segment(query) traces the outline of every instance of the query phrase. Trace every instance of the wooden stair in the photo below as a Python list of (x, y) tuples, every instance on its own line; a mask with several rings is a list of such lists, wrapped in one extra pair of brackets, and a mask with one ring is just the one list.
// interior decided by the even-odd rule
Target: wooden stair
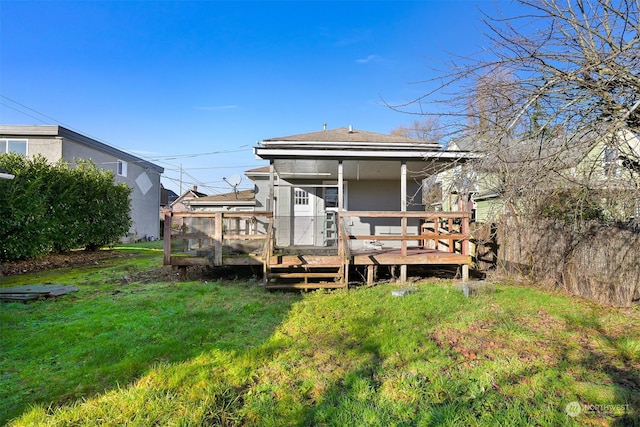
[(344, 266), (340, 261), (338, 257), (332, 256), (273, 256), (265, 272), (265, 289), (322, 289), (345, 288), (345, 283)]

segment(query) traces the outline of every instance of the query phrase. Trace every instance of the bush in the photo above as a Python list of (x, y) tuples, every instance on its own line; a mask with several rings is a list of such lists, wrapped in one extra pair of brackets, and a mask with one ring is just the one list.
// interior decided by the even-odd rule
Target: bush
[(77, 168), (71, 168), (67, 162), (61, 161), (51, 166), (42, 155), (29, 159), (17, 154), (0, 154), (0, 166), (16, 177), (12, 180), (0, 180), (0, 198), (3, 202), (0, 208), (0, 261), (31, 258), (54, 252), (63, 252), (78, 248), (95, 250), (105, 245), (116, 242), (129, 230), (131, 223), (129, 197), (131, 190), (126, 184), (115, 184), (113, 173), (98, 169), (91, 161), (77, 160)]

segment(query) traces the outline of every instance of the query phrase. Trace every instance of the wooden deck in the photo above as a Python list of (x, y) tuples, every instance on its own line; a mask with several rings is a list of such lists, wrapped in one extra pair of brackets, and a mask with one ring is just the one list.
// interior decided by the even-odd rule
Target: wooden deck
[[(340, 212), (337, 247), (278, 247), (275, 242), (273, 214), (266, 212), (216, 212), (212, 213), (167, 213), (165, 219), (164, 264), (173, 266), (184, 272), (188, 266), (254, 266), (262, 268), (265, 289), (300, 288), (304, 289), (327, 288), (343, 288), (349, 285), (349, 271), (354, 267), (366, 267), (368, 283), (375, 282), (377, 266), (399, 266), (400, 281), (406, 281), (407, 266), (453, 265), (461, 267), (463, 280), (468, 279), (468, 268), (470, 264), (468, 224), (470, 216), (468, 212)], [(391, 218), (400, 222), (394, 234), (358, 234), (344, 226), (345, 222), (361, 221), (366, 218)], [(407, 224), (409, 220), (420, 223), (411, 233)], [(377, 247), (363, 247), (363, 242), (375, 242)]]

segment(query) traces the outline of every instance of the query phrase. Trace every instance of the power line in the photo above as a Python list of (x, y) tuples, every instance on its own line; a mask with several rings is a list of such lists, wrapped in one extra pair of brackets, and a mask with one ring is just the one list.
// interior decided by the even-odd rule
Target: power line
[[(189, 158), (230, 153), (243, 152), (250, 146), (246, 144), (230, 150), (219, 150), (211, 152), (150, 156), (146, 158), (109, 142), (93, 136), (59, 120), (41, 112), (5, 95), (0, 94), (0, 97), (16, 105), (0, 101), (0, 104), (17, 112), (45, 124), (52, 122), (65, 127), (80, 134), (87, 136), (105, 144), (123, 151), (141, 159), (130, 163), (156, 162), (170, 167), (165, 168), (165, 173), (169, 170), (184, 173), (196, 182), (191, 183), (208, 187), (206, 184), (186, 172), (182, 165), (176, 165), (165, 161), (184, 158)], [(205, 167), (197, 168), (188, 168), (188, 171), (201, 170), (229, 169), (251, 167), (255, 167), (255, 165), (240, 165), (236, 166)], [(182, 179), (171, 178), (165, 174), (162, 176), (172, 182), (181, 183)], [(34, 115), (17, 108), (15, 105), (20, 107), (36, 114)], [(50, 121), (48, 122), (42, 119), (42, 116)]]

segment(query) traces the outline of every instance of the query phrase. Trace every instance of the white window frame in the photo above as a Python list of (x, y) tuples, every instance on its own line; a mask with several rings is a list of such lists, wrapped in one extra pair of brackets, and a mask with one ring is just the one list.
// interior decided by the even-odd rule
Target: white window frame
[(127, 173), (128, 165), (126, 161), (118, 159), (116, 163), (116, 175), (118, 176), (127, 177)]
[(298, 188), (294, 188), (294, 205), (299, 206), (308, 206), (310, 203), (310, 197), (309, 192), (303, 189)]
[[(2, 138), (4, 139), (0, 139), (0, 142), (3, 143), (3, 148), (1, 152), (0, 150), (0, 154), (6, 154), (14, 152), (20, 154), (22, 154), (26, 156), (28, 155), (28, 140), (26, 139), (20, 139)], [(13, 143), (24, 143), (24, 153), (13, 150), (10, 150), (10, 144), (12, 144)]]

